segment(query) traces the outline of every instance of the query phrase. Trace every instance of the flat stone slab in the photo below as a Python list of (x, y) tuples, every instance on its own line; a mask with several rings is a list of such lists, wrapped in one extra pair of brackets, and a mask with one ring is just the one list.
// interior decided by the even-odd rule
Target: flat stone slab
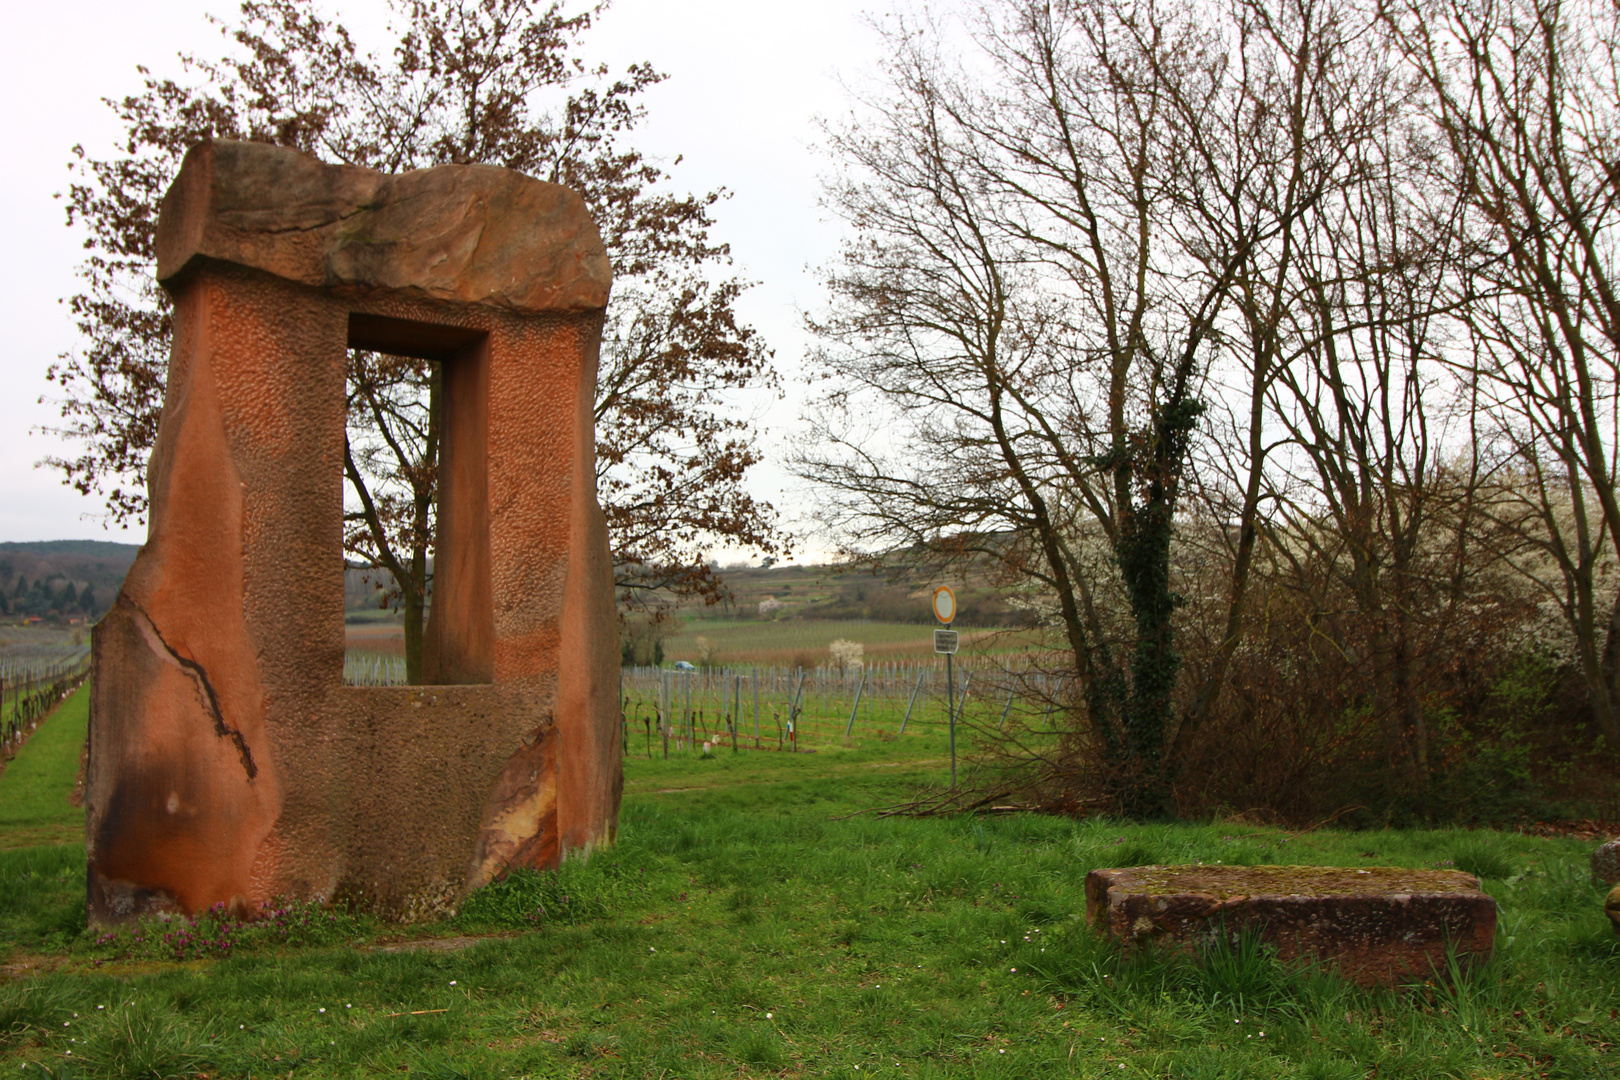
[(1388, 985), (1430, 979), (1446, 969), (1448, 947), (1466, 962), (1482, 962), (1492, 954), (1497, 913), (1494, 899), (1480, 891), (1476, 877), (1455, 871), (1352, 867), (1192, 865), (1094, 869), (1085, 882), (1088, 921), (1129, 944), (1156, 939), (1192, 950), (1222, 937), (1235, 941), (1243, 932), (1255, 933), (1274, 948), (1282, 961), (1311, 956), (1337, 967), (1344, 976), (1363, 985)]

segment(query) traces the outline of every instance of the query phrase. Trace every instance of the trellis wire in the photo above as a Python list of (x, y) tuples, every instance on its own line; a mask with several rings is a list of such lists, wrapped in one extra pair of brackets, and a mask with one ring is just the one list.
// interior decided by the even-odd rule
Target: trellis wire
[(373, 687), (386, 686), (398, 686), (408, 684), (404, 657), (377, 653), (350, 652), (345, 655), (343, 674), (344, 685)]
[[(872, 715), (901, 713), (897, 726), (891, 720), (882, 734), (898, 736), (917, 726), (943, 726), (949, 722), (942, 712), (945, 695), (943, 664), (929, 662), (881, 661), (841, 669), (828, 666), (809, 668), (768, 665), (728, 665), (680, 670), (667, 666), (626, 666), (621, 673), (625, 735), (642, 734), (639, 752), (652, 755), (655, 741), (674, 750), (694, 750), (709, 742), (712, 750), (735, 741), (739, 749), (793, 749), (813, 734), (819, 740), (869, 733)], [(1000, 706), (986, 718), (988, 727), (1002, 731), (1015, 708), (1030, 719), (1035, 730), (1053, 731), (1053, 704), (1064, 696), (1061, 677), (1033, 670), (1010, 671), (992, 661), (958, 658), (958, 717), (960, 721), (975, 681), (1002, 688), (989, 707)], [(933, 699), (939, 708), (920, 707)], [(754, 712), (743, 711), (751, 699)]]
[[(946, 724), (944, 666), (934, 661), (879, 661), (840, 668), (831, 666), (729, 665), (679, 670), (669, 666), (625, 666), (621, 671), (622, 711), (627, 751), (649, 754), (696, 750), (709, 741), (712, 750), (734, 746), (739, 750), (804, 748), (807, 739), (847, 738), (866, 731), (864, 718), (894, 705), (893, 713), (903, 713), (892, 734)], [(1004, 729), (1015, 707), (1029, 716), (1038, 730), (1052, 730), (1054, 705), (1063, 698), (1062, 677), (1037, 671), (1010, 671), (990, 660), (957, 657), (958, 719), (971, 698), (987, 702), (989, 728)], [(407, 682), (403, 657), (351, 651), (345, 658), (344, 683), (357, 686), (398, 686)], [(987, 682), (1001, 690), (987, 698), (973, 684)], [(632, 749), (628, 742), (639, 733), (641, 745)], [(937, 700), (939, 709), (924, 704)]]
[(56, 656), (14, 655), (0, 656), (0, 757), (8, 758), (14, 755), (24, 739), (50, 710), (84, 681), (90, 670), (90, 649), (76, 645), (68, 652), (57, 651)]

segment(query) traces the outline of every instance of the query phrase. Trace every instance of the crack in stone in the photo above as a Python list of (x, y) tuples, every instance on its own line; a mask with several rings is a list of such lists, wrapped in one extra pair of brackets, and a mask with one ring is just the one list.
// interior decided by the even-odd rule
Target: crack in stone
[(308, 225), (291, 224), (280, 226), (254, 226), (249, 219), (256, 211), (223, 211), (218, 215), (222, 221), (234, 228), (246, 231), (251, 227), (256, 231), (268, 235), (282, 235), (296, 233), (316, 232), (334, 227), (357, 216), (373, 212), (383, 204), (362, 204), (316, 223)]
[(139, 614), (152, 635), (174, 662), (194, 678), (204, 694), (211, 713), (216, 735), (229, 739), (235, 744), (247, 776), (251, 780), (256, 778), (257, 768), (245, 739), (239, 730), (230, 726), (224, 718), (218, 698), (205, 669), (197, 662), (181, 655), (167, 642), (149, 615), (138, 602), (130, 599), (131, 604)]

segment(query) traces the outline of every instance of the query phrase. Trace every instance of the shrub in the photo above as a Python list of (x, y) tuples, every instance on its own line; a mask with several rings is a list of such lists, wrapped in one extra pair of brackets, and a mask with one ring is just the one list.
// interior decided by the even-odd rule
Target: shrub
[(668, 623), (657, 618), (626, 615), (621, 622), (621, 662), (626, 665), (655, 666), (662, 664), (665, 656), (664, 641)]
[(832, 666), (842, 670), (862, 667), (864, 660), (864, 644), (846, 639), (836, 639), (828, 645)]

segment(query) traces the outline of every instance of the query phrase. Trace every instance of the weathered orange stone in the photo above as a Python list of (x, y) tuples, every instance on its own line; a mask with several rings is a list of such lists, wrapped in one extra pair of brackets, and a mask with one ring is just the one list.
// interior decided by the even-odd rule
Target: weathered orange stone
[[(222, 904), (248, 913), (274, 898), (343, 899), (400, 919), (436, 915), (508, 867), (545, 867), (614, 837), (622, 782), (617, 696), (617, 631), (605, 521), (595, 495), (593, 396), (609, 265), (596, 227), (576, 193), (502, 169), (454, 166), (392, 176), (326, 164), (292, 150), (250, 143), (206, 142), (192, 149), (163, 203), (156, 234), (159, 280), (174, 298), (174, 334), (164, 408), (149, 469), (150, 533), (111, 612), (97, 627), (86, 801), (90, 914), (95, 923)], [(342, 526), (346, 355), (351, 346), (440, 361), (444, 404), (434, 595), (424, 652), (427, 686), (368, 689), (341, 685), (344, 652)]]
[(1092, 925), (1130, 943), (1156, 938), (1186, 949), (1252, 932), (1273, 947), (1282, 961), (1311, 956), (1337, 967), (1347, 977), (1364, 985), (1387, 985), (1430, 979), (1446, 970), (1448, 948), (1465, 962), (1488, 959), (1493, 949), (1497, 907), (1473, 876), (1456, 871), (1367, 868), (1196, 865), (1093, 869), (1086, 878), (1087, 914)]

